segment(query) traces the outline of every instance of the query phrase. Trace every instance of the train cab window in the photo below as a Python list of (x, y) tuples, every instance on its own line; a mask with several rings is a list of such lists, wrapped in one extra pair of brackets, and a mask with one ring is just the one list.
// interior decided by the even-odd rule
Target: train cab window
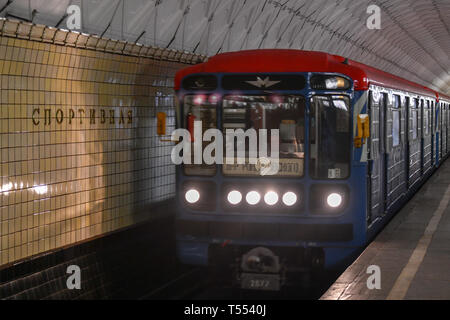
[[(211, 128), (216, 128), (217, 124), (216, 110), (217, 100), (217, 96), (213, 95), (202, 95), (186, 95), (184, 101), (184, 114), (185, 126), (189, 131), (191, 135), (191, 142), (194, 143), (194, 121), (202, 121), (202, 133)], [(194, 164), (194, 152), (192, 152), (192, 157), (191, 164), (184, 164), (183, 167), (186, 175), (214, 175), (216, 171), (216, 166), (203, 163), (201, 164)], [(210, 143), (203, 140), (202, 145), (203, 149)], [(194, 150), (194, 146), (191, 146), (192, 150)]]
[(392, 113), (393, 124), (392, 127), (392, 135), (393, 139), (392, 142), (393, 142), (392, 146), (395, 147), (399, 145), (400, 143), (400, 119), (401, 115), (400, 114), (401, 110), (399, 109), (400, 107), (400, 96), (396, 95), (394, 95), (394, 101)]
[[(275, 129), (279, 131), (279, 169), (275, 176), (294, 177), (304, 176), (305, 111), (306, 105), (304, 97), (291, 95), (230, 95), (223, 98), (223, 114), (222, 125), (225, 132), (230, 129), (235, 130), (241, 129), (249, 133), (249, 129), (255, 129), (258, 136), (258, 145), (260, 145), (260, 129), (267, 129), (267, 156), (271, 156), (271, 130)], [(234, 161), (235, 164), (224, 164), (222, 168), (224, 174), (234, 176), (253, 176), (263, 174), (261, 170), (262, 162), (260, 165), (262, 150), (258, 150), (258, 155), (259, 159), (255, 165), (249, 164), (238, 164)], [(249, 152), (250, 148), (251, 138), (245, 140), (246, 162), (251, 156)], [(238, 157), (237, 143), (234, 144), (235, 151), (233, 156)], [(226, 157), (227, 151), (224, 154)]]
[(351, 134), (350, 131), (350, 111), (349, 98), (345, 96), (314, 96), (311, 101), (310, 122), (310, 154), (309, 156), (310, 176), (316, 179), (344, 179), (348, 177), (350, 173)]

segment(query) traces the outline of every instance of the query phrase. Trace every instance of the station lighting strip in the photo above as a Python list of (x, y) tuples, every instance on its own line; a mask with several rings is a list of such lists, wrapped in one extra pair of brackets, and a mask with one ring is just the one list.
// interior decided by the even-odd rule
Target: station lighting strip
[(0, 35), (3, 36), (36, 41), (92, 50), (154, 59), (192, 64), (200, 63), (206, 60), (206, 56), (189, 52), (143, 45), (142, 44), (104, 38), (94, 35), (50, 27), (43, 25), (3, 18), (0, 18)]

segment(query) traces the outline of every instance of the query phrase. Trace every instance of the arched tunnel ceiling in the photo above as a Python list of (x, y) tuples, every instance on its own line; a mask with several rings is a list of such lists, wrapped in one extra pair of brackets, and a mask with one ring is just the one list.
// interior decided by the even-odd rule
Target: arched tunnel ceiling
[[(28, 20), (36, 23), (67, 28), (65, 15), (67, 7), (72, 4), (80, 6), (82, 17), (81, 32), (102, 35), (106, 37), (145, 44), (184, 50), (209, 55), (223, 52), (259, 48), (288, 48), (323, 51), (344, 56), (379, 68), (446, 93), (450, 95), (450, 0), (239, 0), (12, 0), (0, 0), (0, 16)], [(368, 6), (375, 4), (381, 9), (381, 29), (369, 30), (365, 23), (371, 14), (367, 13)]]

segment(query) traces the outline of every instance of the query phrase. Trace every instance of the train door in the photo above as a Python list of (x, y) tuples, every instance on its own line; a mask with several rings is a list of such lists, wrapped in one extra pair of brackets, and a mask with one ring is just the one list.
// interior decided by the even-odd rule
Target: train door
[(437, 154), (437, 147), (436, 143), (437, 139), (437, 117), (436, 110), (433, 105), (431, 101), (427, 100), (426, 103), (428, 105), (430, 112), (431, 116), (430, 135), (431, 146), (430, 147), (431, 151), (430, 162), (431, 160), (430, 167), (431, 167), (435, 166)]
[(432, 168), (435, 156), (433, 154), (434, 150), (433, 141), (433, 118), (434, 120), (432, 109), (431, 109), (429, 100), (422, 100), (422, 111), (423, 109), (422, 116), (423, 116), (422, 123), (422, 138), (423, 146), (422, 150), (423, 158), (423, 174), (428, 174)]
[(386, 164), (385, 168), (386, 174), (386, 193), (385, 197), (386, 207), (386, 211), (389, 211), (390, 207), (399, 201), (405, 192), (405, 170), (404, 161), (405, 157), (404, 150), (404, 119), (402, 111), (402, 103), (399, 95), (390, 95), (384, 95), (386, 103), (385, 106), (385, 133)]
[(436, 128), (437, 130), (436, 123), (436, 114), (435, 109), (431, 102), (427, 99), (427, 105), (429, 109), (430, 118), (429, 133), (430, 137), (428, 138), (430, 142), (430, 163), (428, 169), (430, 169), (435, 166), (436, 152)]
[(442, 157), (444, 158), (447, 152), (447, 125), (448, 127), (447, 118), (447, 110), (444, 104), (441, 104), (442, 108), (443, 115), (442, 116), (443, 119), (441, 131), (443, 136), (442, 139), (443, 144)]
[(448, 124), (449, 126), (448, 118), (449, 112), (447, 106), (443, 103), (442, 102), (443, 116), (443, 127), (441, 131), (444, 134), (443, 139), (443, 145), (444, 143), (443, 152), (443, 158), (447, 155), (448, 149)]
[(445, 110), (442, 104), (439, 104), (441, 112), (441, 124), (440, 131), (441, 151), (440, 155), (441, 159), (444, 157), (445, 153), (445, 143), (444, 139), (446, 139), (446, 135), (444, 131), (445, 129)]
[(369, 110), (371, 126), (370, 130), (371, 134), (370, 141), (370, 158), (368, 168), (368, 186), (369, 204), (368, 208), (369, 212), (368, 217), (368, 225), (384, 214), (385, 204), (385, 190), (384, 186), (385, 176), (385, 150), (384, 145), (385, 129), (384, 112), (385, 106), (384, 95), (383, 95), (376, 91), (371, 90), (369, 94)]
[(445, 113), (444, 104), (441, 103), (439, 107), (439, 110), (441, 110), (441, 126), (439, 129), (440, 138), (441, 142), (441, 148), (440, 161), (441, 159), (441, 162), (445, 155), (445, 151), (446, 147), (445, 143), (446, 135), (444, 131), (445, 131)]
[(449, 145), (450, 127), (450, 107), (448, 104), (444, 104), (446, 112), (446, 148), (446, 155), (450, 150)]
[(442, 119), (441, 132), (442, 148), (441, 157), (444, 158), (447, 151), (447, 134), (446, 130), (447, 126), (447, 111), (443, 103), (440, 104), (442, 111)]
[(424, 106), (423, 101), (422, 99), (419, 100), (419, 104), (420, 112), (419, 110), (420, 118), (419, 125), (421, 129), (420, 136), (421, 145), (420, 150), (421, 158), (421, 162), (420, 166), (421, 174), (422, 176), (424, 173), (424, 160), (425, 162), (424, 156), (425, 158), (424, 149), (423, 129), (424, 110)]
[(420, 110), (419, 100), (414, 98), (409, 98), (408, 103), (409, 107), (408, 108), (409, 123), (408, 130), (408, 162), (409, 166), (408, 171), (408, 188), (412, 186), (420, 180), (422, 167), (421, 169), (421, 124)]
[(443, 115), (444, 121), (444, 126), (442, 131), (444, 132), (445, 136), (443, 139), (445, 147), (444, 148), (444, 152), (443, 157), (445, 157), (446, 156), (448, 151), (449, 151), (448, 146), (448, 139), (449, 131), (448, 133), (449, 120), (448, 118), (450, 113), (449, 112), (448, 108), (443, 102), (442, 105), (444, 112), (444, 117)]
[(405, 123), (404, 130), (404, 146), (405, 144), (404, 150), (405, 154), (404, 158), (405, 176), (405, 185), (406, 189), (409, 189), (409, 184), (410, 150), (410, 137), (411, 117), (411, 113), (409, 105), (409, 97), (402, 97), (401, 101), (402, 105), (402, 108), (405, 120), (404, 123)]
[(446, 116), (446, 112), (444, 108), (443, 104), (438, 104), (440, 105), (441, 115), (441, 124), (440, 131), (441, 149), (441, 159), (444, 158), (445, 154), (446, 142), (446, 134), (445, 130)]
[(430, 163), (429, 168), (431, 168), (435, 166), (436, 159), (436, 155), (437, 149), (436, 151), (437, 127), (436, 110), (433, 104), (433, 103), (428, 100), (427, 99), (426, 103), (429, 109), (430, 119), (430, 131), (429, 129), (430, 136), (429, 138), (430, 142)]
[(442, 126), (443, 112), (442, 108), (439, 104), (435, 104), (437, 109), (438, 116), (437, 123), (438, 121), (437, 135), (439, 140), (438, 141), (438, 162), (439, 164), (442, 158), (443, 143), (442, 134)]
[(445, 154), (445, 142), (444, 140), (446, 135), (444, 131), (445, 129), (445, 111), (442, 104), (437, 104), (439, 105), (440, 113), (440, 120), (441, 118), (440, 125), (440, 159), (441, 161)]
[(445, 157), (447, 145), (446, 147), (446, 141), (447, 137), (446, 128), (447, 114), (444, 104), (440, 103), (441, 115), (441, 120), (442, 118), (441, 125), (440, 133), (441, 137), (441, 159), (443, 159)]

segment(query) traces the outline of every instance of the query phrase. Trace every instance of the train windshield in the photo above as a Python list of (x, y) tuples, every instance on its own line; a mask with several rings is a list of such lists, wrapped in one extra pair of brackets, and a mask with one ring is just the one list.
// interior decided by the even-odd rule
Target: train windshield
[(310, 160), (309, 164), (311, 177), (318, 179), (344, 179), (348, 177), (350, 172), (351, 139), (350, 126), (350, 115), (349, 98), (345, 96), (314, 96), (311, 101), (310, 124)]
[[(184, 117), (185, 121), (185, 127), (192, 131), (192, 136), (191, 141), (194, 143), (193, 132), (194, 121), (201, 121), (202, 128), (201, 129), (204, 133), (206, 130), (216, 128), (217, 122), (216, 111), (216, 107), (218, 100), (216, 95), (186, 95), (184, 102), (184, 107), (185, 113)], [(201, 164), (184, 164), (184, 171), (186, 175), (202, 175), (211, 176), (216, 173), (216, 166), (213, 164), (205, 164), (204, 162)], [(203, 150), (210, 142), (201, 141)], [(192, 153), (191, 163), (194, 163), (194, 153)]]
[[(279, 129), (279, 168), (277, 176), (303, 176), (304, 160), (305, 114), (305, 100), (303, 96), (283, 95), (259, 95), (255, 96), (245, 95), (229, 95), (224, 97), (223, 102), (223, 113), (222, 122), (223, 130), (232, 129), (232, 130), (241, 129), (246, 132), (249, 129), (255, 129), (258, 138), (258, 146), (260, 146), (260, 142), (259, 129), (267, 129), (267, 154), (271, 156), (271, 133), (270, 129)], [(260, 163), (253, 164), (247, 163), (238, 165), (235, 161), (235, 164), (223, 164), (223, 171), (225, 175), (253, 176), (261, 175)], [(249, 150), (250, 139), (246, 140), (246, 150)], [(250, 158), (247, 153), (246, 161)]]

